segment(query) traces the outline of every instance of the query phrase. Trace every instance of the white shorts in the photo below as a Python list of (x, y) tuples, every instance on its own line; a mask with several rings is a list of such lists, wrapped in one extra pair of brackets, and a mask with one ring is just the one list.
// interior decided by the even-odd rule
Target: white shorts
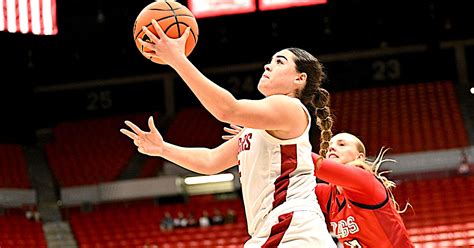
[(253, 248), (260, 247), (264, 248), (277, 247), (289, 248), (288, 247), (304, 248), (308, 247), (323, 248), (336, 248), (336, 245), (329, 233), (323, 217), (316, 212), (310, 211), (294, 211), (274, 217), (268, 216), (258, 228), (256, 232), (244, 245), (245, 248)]

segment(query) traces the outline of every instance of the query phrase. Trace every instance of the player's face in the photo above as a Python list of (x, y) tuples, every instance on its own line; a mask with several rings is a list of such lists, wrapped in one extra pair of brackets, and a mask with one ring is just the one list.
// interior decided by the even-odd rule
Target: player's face
[(328, 153), (326, 154), (326, 158), (344, 164), (348, 163), (366, 156), (358, 150), (358, 142), (353, 135), (346, 133), (341, 133), (336, 135), (330, 140), (329, 144)]
[(301, 74), (296, 71), (296, 66), (294, 60), (294, 54), (288, 50), (285, 49), (275, 54), (270, 62), (264, 66), (264, 72), (260, 80), (258, 85), (258, 89), (263, 95), (268, 96), (278, 94), (282, 94), (287, 95), (294, 96), (296, 91), (299, 86), (298, 82)]

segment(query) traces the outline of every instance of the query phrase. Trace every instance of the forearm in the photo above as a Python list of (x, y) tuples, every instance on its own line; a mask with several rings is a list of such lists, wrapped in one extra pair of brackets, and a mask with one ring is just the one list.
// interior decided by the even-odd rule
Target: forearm
[(181, 77), (203, 105), (212, 115), (221, 121), (226, 121), (225, 119), (228, 114), (233, 112), (233, 108), (236, 106), (237, 102), (233, 95), (229, 92), (216, 84), (210, 80), (204, 75), (186, 58), (176, 60), (176, 64), (171, 65)]
[(163, 148), (163, 153), (161, 156), (166, 159), (186, 169), (202, 174), (206, 174), (208, 175), (217, 173), (219, 170), (213, 166), (212, 159), (212, 150), (208, 148), (199, 148), (195, 147), (191, 148), (182, 147), (171, 144), (165, 142)]

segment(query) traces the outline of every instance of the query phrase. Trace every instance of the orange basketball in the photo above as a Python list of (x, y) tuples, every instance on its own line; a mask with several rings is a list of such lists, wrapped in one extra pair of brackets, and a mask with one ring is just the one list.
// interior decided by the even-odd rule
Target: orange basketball
[[(169, 0), (159, 0), (146, 6), (139, 14), (136, 19), (133, 30), (135, 43), (140, 52), (150, 52), (150, 50), (144, 47), (139, 43), (138, 38), (140, 38), (144, 41), (151, 41), (142, 29), (142, 26), (146, 26), (152, 33), (157, 34), (151, 21), (155, 19), (165, 34), (171, 38), (178, 38), (183, 34), (187, 27), (191, 27), (190, 35), (185, 44), (185, 53), (187, 57), (193, 50), (197, 42), (199, 32), (197, 22), (194, 16), (190, 10), (181, 4), (177, 2)], [(157, 58), (152, 58), (151, 61), (160, 64), (165, 64), (163, 61)]]

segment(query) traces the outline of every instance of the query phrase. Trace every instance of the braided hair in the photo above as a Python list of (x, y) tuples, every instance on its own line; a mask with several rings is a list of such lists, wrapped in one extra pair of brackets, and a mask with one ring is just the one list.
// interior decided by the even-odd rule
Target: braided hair
[(306, 84), (302, 90), (297, 95), (298, 97), (309, 110), (315, 114), (316, 118), (316, 123), (321, 131), (320, 140), (320, 147), (319, 154), (324, 157), (328, 150), (330, 140), (332, 136), (332, 130), (333, 120), (331, 116), (330, 105), (330, 92), (320, 87), (326, 76), (324, 72), (322, 63), (316, 58), (308, 52), (299, 48), (289, 48), (287, 49), (295, 55), (296, 70), (299, 72), (303, 72), (307, 74)]

